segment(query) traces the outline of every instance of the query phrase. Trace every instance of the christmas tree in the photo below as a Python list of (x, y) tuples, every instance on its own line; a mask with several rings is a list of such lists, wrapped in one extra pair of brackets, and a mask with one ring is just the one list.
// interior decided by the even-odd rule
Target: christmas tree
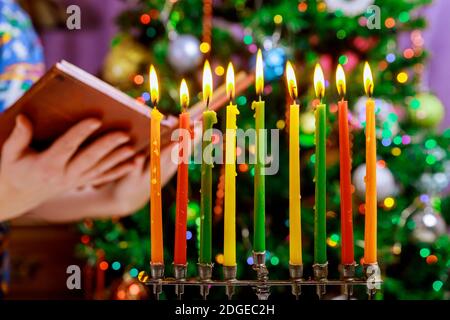
[[(444, 192), (450, 180), (450, 128), (438, 134), (437, 127), (443, 115), (443, 106), (434, 95), (422, 89), (421, 77), (427, 57), (421, 33), (427, 22), (416, 12), (432, 0), (369, 0), (231, 1), (193, 0), (178, 1), (142, 0), (130, 2), (130, 8), (117, 18), (121, 31), (112, 41), (111, 52), (106, 60), (103, 75), (106, 80), (142, 102), (150, 105), (148, 71), (150, 63), (156, 66), (160, 74), (161, 101), (159, 107), (166, 114), (179, 115), (178, 88), (182, 77), (187, 78), (192, 93), (201, 92), (201, 65), (207, 57), (211, 62), (216, 83), (223, 84), (226, 65), (232, 59), (235, 69), (253, 72), (256, 50), (262, 47), (265, 64), (266, 127), (281, 129), (280, 154), (280, 169), (278, 174), (266, 177), (266, 240), (268, 268), (272, 279), (287, 279), (289, 258), (288, 229), (288, 97), (283, 76), (285, 63), (289, 59), (297, 67), (299, 100), (301, 104), (300, 128), (303, 260), (305, 265), (305, 276), (310, 276), (313, 261), (314, 199), (314, 107), (317, 103), (312, 82), (314, 65), (319, 61), (324, 69), (327, 86), (326, 102), (328, 106), (327, 147), (327, 247), (331, 278), (339, 278), (340, 241), (339, 146), (337, 120), (337, 94), (334, 84), (334, 72), (338, 63), (343, 64), (347, 77), (347, 96), (351, 113), (353, 198), (356, 260), (363, 256), (364, 225), (365, 125), (365, 101), (362, 80), (363, 62), (368, 61), (372, 66), (375, 82), (378, 152), (377, 184), (378, 198), (378, 254), (384, 283), (377, 297), (387, 299), (441, 299), (449, 297), (448, 273), (450, 266), (450, 237), (446, 226), (450, 219), (450, 199)], [(109, 278), (137, 278), (140, 271), (149, 271), (149, 209), (145, 208), (133, 216), (120, 220), (86, 221), (79, 226), (83, 235), (79, 251), (93, 266), (101, 260)], [(255, 277), (251, 267), (253, 218), (253, 165), (240, 164), (238, 168), (237, 185), (237, 237), (238, 279)], [(199, 231), (200, 166), (193, 164), (189, 166), (188, 259), (188, 275), (195, 276), (198, 257)], [(213, 220), (213, 254), (217, 267), (223, 262), (223, 166), (215, 165), (213, 182), (216, 187)], [(165, 261), (173, 261), (173, 246), (176, 178), (163, 189)], [(238, 128), (254, 127), (253, 111), (249, 110), (255, 87), (250, 87), (235, 98), (239, 108)], [(408, 34), (407, 46), (402, 48), (397, 40), (400, 34)], [(219, 111), (217, 128), (224, 129), (224, 111)], [(273, 295), (289, 293), (286, 289), (273, 289)], [(220, 268), (215, 268), (214, 278), (222, 278)], [(167, 262), (166, 272), (172, 275), (171, 266)], [(112, 297), (126, 298), (120, 291)], [(244, 296), (248, 291), (240, 290), (237, 294)], [(216, 296), (225, 297), (221, 291)]]

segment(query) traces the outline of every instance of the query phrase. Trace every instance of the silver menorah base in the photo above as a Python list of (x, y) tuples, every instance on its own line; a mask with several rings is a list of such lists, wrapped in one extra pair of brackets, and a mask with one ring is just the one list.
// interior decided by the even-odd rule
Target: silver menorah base
[(223, 266), (223, 280), (212, 279), (213, 264), (198, 264), (198, 277), (192, 278), (186, 278), (187, 265), (174, 265), (174, 278), (164, 278), (164, 265), (160, 264), (151, 264), (151, 277), (145, 276), (139, 277), (140, 282), (152, 287), (157, 300), (162, 291), (163, 287), (174, 286), (178, 299), (182, 299), (185, 287), (196, 287), (200, 289), (201, 296), (206, 300), (212, 288), (224, 287), (229, 300), (235, 293), (236, 288), (243, 287), (249, 287), (253, 288), (256, 295), (259, 300), (268, 300), (271, 287), (291, 287), (291, 291), (297, 300), (301, 294), (302, 295), (304, 287), (308, 287), (315, 286), (318, 297), (321, 300), (326, 293), (326, 287), (339, 286), (348, 299), (353, 293), (353, 287), (365, 287), (369, 299), (372, 299), (374, 295), (381, 287), (382, 281), (378, 264), (368, 264), (364, 265), (364, 277), (358, 279), (355, 275), (356, 264), (342, 265), (340, 270), (341, 276), (339, 280), (332, 279), (328, 279), (328, 264), (313, 264), (313, 277), (309, 279), (304, 279), (303, 270), (303, 265), (289, 265), (289, 271), (290, 279), (282, 280), (271, 280), (265, 262), (265, 253), (253, 253), (253, 268), (256, 272), (256, 279), (252, 280), (245, 280), (237, 279), (237, 266)]

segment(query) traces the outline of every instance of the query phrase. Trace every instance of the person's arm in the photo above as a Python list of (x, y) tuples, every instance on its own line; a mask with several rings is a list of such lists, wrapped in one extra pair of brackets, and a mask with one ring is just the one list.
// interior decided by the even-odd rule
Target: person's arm
[[(104, 184), (98, 187), (86, 187), (82, 189), (73, 190), (53, 199), (34, 209), (23, 217), (23, 219), (35, 221), (42, 221), (54, 223), (62, 223), (73, 222), (85, 218), (104, 218), (112, 216), (124, 216), (134, 212), (141, 208), (148, 202), (150, 190), (149, 175), (148, 167), (145, 168), (145, 156), (138, 156), (135, 160), (132, 171), (125, 176), (118, 180)], [(101, 180), (96, 180), (100, 183), (106, 180), (110, 180), (111, 177), (106, 176)]]

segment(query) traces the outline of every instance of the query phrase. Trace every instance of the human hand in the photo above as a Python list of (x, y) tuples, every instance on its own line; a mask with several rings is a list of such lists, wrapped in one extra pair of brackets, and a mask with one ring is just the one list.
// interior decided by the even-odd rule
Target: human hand
[(0, 162), (0, 221), (13, 218), (26, 212), (46, 201), (70, 190), (86, 184), (102, 176), (107, 175), (108, 179), (119, 178), (131, 171), (134, 167), (133, 163), (125, 161), (134, 155), (134, 150), (129, 146), (123, 146), (130, 139), (128, 135), (122, 132), (113, 132), (97, 139), (80, 150), (80, 146), (102, 125), (98, 119), (86, 119), (75, 125), (59, 138), (46, 150), (42, 152), (36, 152), (30, 148), (33, 131), (31, 122), (25, 116), (18, 116), (14, 130), (3, 146)]

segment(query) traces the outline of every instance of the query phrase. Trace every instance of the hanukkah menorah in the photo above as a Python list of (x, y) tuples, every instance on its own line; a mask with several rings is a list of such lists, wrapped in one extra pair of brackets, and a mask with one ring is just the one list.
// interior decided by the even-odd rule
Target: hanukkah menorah
[(356, 263), (340, 266), (340, 279), (328, 279), (328, 263), (313, 265), (313, 277), (305, 279), (303, 273), (304, 265), (289, 265), (289, 272), (290, 278), (283, 280), (270, 279), (265, 260), (266, 256), (265, 252), (258, 253), (254, 251), (252, 267), (256, 274), (256, 279), (250, 280), (237, 279), (237, 266), (222, 266), (223, 280), (212, 279), (214, 264), (198, 264), (198, 277), (187, 278), (187, 265), (174, 265), (174, 277), (164, 277), (164, 264), (158, 263), (151, 263), (151, 276), (144, 274), (139, 280), (152, 288), (155, 299), (159, 300), (164, 287), (174, 287), (177, 300), (182, 300), (185, 287), (198, 287), (201, 297), (206, 301), (212, 288), (224, 287), (227, 296), (230, 301), (238, 287), (249, 287), (253, 288), (258, 300), (268, 300), (271, 292), (271, 287), (291, 287), (291, 292), (298, 300), (302, 294), (303, 287), (316, 287), (316, 293), (319, 299), (323, 298), (329, 286), (341, 287), (342, 294), (348, 299), (352, 298), (354, 286), (365, 287), (370, 301), (382, 284), (378, 263), (364, 265), (363, 277), (356, 277)]

